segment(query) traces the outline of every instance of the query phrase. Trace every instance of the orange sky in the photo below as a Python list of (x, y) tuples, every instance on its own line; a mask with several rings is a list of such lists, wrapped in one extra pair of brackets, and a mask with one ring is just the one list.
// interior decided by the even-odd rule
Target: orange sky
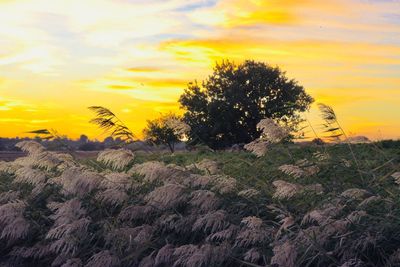
[[(367, 135), (372, 138), (400, 138), (400, 1), (394, 0), (219, 0), (153, 0), (147, 1), (125, 0), (5, 0), (0, 1), (0, 136), (23, 136), (26, 131), (43, 128), (51, 128), (75, 138), (83, 133), (92, 138), (104, 138), (104, 134), (88, 122), (92, 114), (86, 108), (92, 105), (103, 105), (114, 111), (138, 134), (144, 126), (146, 120), (158, 116), (160, 112), (177, 111), (177, 100), (188, 81), (204, 79), (216, 61), (227, 58), (239, 62), (245, 59), (254, 59), (281, 66), (289, 77), (297, 79), (316, 100), (333, 106), (348, 133)], [(314, 124), (318, 124), (317, 111), (314, 106), (308, 116)]]

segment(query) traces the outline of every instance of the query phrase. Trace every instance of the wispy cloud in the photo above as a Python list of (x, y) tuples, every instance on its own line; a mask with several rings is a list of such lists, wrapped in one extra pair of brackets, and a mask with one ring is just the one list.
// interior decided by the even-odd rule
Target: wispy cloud
[(227, 58), (240, 62), (248, 57), (280, 66), (307, 88), (316, 98), (334, 104), (339, 108), (338, 113), (344, 115), (346, 124), (352, 120), (345, 109), (361, 118), (357, 126), (362, 131), (362, 125), (374, 125), (379, 118), (369, 109), (373, 100), (380, 109), (386, 103), (391, 107), (379, 111), (380, 116), (392, 120), (391, 128), (385, 125), (388, 136), (398, 136), (400, 125), (396, 115), (400, 113), (399, 107), (391, 103), (399, 97), (400, 47), (400, 1), (354, 0), (333, 0), (329, 1), (309, 0), (168, 0), (135, 1), (89, 0), (34, 1), (12, 0), (0, 2), (0, 69), (2, 77), (0, 81), (0, 112), (2, 112), (1, 129), (7, 128), (7, 135), (19, 134), (28, 128), (42, 126), (59, 128), (67, 134), (77, 135), (81, 132), (96, 135), (95, 131), (87, 122), (91, 115), (86, 110), (87, 105), (100, 104), (121, 111), (124, 117), (137, 132), (145, 125), (146, 120), (168, 109), (179, 110), (176, 101), (189, 81), (205, 79), (216, 61)]

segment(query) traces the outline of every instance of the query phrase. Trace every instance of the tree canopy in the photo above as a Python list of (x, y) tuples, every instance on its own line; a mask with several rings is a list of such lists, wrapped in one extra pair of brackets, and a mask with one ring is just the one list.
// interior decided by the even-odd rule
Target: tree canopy
[(195, 81), (189, 84), (180, 98), (179, 102), (186, 111), (184, 115), (184, 120), (191, 128), (190, 141), (195, 142), (202, 142), (213, 148), (223, 148), (238, 143), (247, 143), (257, 138), (260, 134), (256, 126), (261, 119), (270, 118), (284, 124), (296, 124), (299, 120), (299, 113), (308, 109), (313, 99), (296, 80), (287, 78), (285, 73), (278, 67), (273, 67), (265, 63), (248, 60), (238, 65), (230, 61), (225, 61), (215, 66), (211, 75), (200, 84)]
[(168, 113), (160, 116), (160, 117), (153, 120), (147, 120), (147, 127), (143, 131), (146, 140), (151, 143), (158, 145), (162, 144), (167, 146), (173, 154), (175, 148), (175, 144), (179, 142), (180, 140), (186, 133), (180, 126), (181, 122), (180, 117), (172, 113)]

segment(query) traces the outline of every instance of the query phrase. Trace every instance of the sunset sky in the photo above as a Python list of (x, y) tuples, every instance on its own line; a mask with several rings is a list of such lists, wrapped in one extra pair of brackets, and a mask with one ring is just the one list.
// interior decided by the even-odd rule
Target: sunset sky
[[(245, 59), (253, 59), (280, 66), (290, 78), (296, 78), (316, 100), (333, 106), (345, 129), (351, 134), (366, 135), (374, 139), (400, 138), (400, 0), (219, 0), (145, 0), (0, 0), (0, 136), (23, 136), (29, 130), (51, 128), (75, 138), (83, 133), (92, 138), (105, 138), (102, 132), (88, 122), (92, 115), (87, 107), (93, 105), (106, 106), (115, 112), (138, 134), (144, 126), (146, 120), (158, 116), (161, 112), (178, 111), (177, 99), (189, 81), (205, 79), (216, 61), (231, 59), (238, 63)], [(308, 116), (313, 123), (317, 124), (315, 105)]]

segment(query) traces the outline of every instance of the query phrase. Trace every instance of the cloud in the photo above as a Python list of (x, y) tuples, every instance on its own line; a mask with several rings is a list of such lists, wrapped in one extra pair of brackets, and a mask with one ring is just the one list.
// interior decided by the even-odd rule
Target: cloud
[[(61, 1), (41, 0), (35, 1), (11, 0), (0, 2), (0, 69), (2, 77), (0, 81), (0, 110), (3, 119), (15, 120), (0, 123), (0, 128), (8, 135), (19, 133), (28, 127), (51, 126), (72, 135), (98, 133), (87, 122), (91, 115), (86, 110), (87, 105), (104, 105), (121, 112), (124, 117), (136, 131), (145, 125), (145, 120), (169, 109), (178, 110), (176, 101), (189, 81), (206, 78), (215, 62), (225, 58), (240, 62), (247, 58), (258, 60), (281, 66), (288, 76), (295, 78), (311, 93), (317, 97), (340, 107), (339, 113), (345, 113), (344, 107), (355, 113), (364, 107), (370, 107), (370, 100), (391, 104), (390, 109), (380, 112), (394, 121), (391, 133), (400, 129), (395, 113), (400, 113), (393, 103), (398, 98), (400, 63), (400, 41), (397, 37), (400, 33), (400, 1), (335, 0), (328, 1), (312, 0), (168, 0), (133, 1), (129, 0), (68, 0)], [(364, 115), (363, 120), (366, 124), (374, 122)], [(374, 113), (363, 109), (366, 114)]]
[(121, 85), (114, 84), (110, 85), (107, 87), (113, 90), (130, 90), (134, 88), (132, 86), (122, 85)]
[(138, 73), (145, 72), (158, 72), (162, 71), (162, 69), (158, 67), (146, 66), (139, 66), (137, 67), (132, 67), (127, 69), (127, 71), (132, 72), (140, 72)]
[(215, 26), (221, 26), (226, 28), (230, 28), (246, 26), (251, 26), (260, 24), (283, 25), (297, 25), (309, 19), (302, 12), (306, 11), (314, 13), (326, 13), (329, 11), (338, 11), (348, 13), (349, 9), (345, 7), (344, 2), (337, 0), (332, 1), (304, 0), (271, 0), (267, 1), (253, 0), (223, 0), (218, 2), (215, 6), (200, 9), (191, 14), (191, 17), (195, 22)]

